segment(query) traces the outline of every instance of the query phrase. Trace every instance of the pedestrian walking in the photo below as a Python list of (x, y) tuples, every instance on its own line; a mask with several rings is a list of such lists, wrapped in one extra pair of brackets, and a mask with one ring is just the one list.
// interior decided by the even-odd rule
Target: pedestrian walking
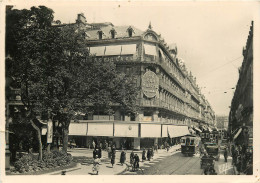
[(93, 153), (93, 157), (95, 160), (96, 156), (97, 155), (98, 155), (97, 149), (95, 148), (94, 147)]
[(241, 160), (241, 156), (239, 155), (237, 159), (237, 164), (236, 164), (238, 175), (240, 175), (241, 169), (241, 164), (242, 164)]
[(154, 147), (152, 147), (151, 150), (151, 157), (153, 160), (154, 152)]
[(142, 154), (142, 161), (145, 161), (146, 159), (146, 151), (144, 147)]
[(149, 162), (151, 158), (151, 150), (150, 147), (147, 151), (147, 158)]
[(236, 147), (234, 151), (233, 150), (232, 159), (233, 165), (236, 165), (237, 164), (238, 150), (237, 152)]
[(93, 166), (92, 171), (95, 172), (96, 171), (97, 176), (99, 172), (99, 170), (100, 158), (99, 160), (98, 155), (96, 155), (93, 162)]
[(120, 156), (120, 162), (123, 167), (124, 162), (125, 163), (126, 158), (126, 154), (123, 149)]
[(134, 171), (138, 170), (139, 168), (139, 163), (140, 159), (139, 161), (139, 156), (136, 154), (135, 153), (134, 160)]
[(112, 151), (111, 160), (111, 162), (112, 168), (115, 163), (116, 152), (114, 151)]
[(102, 156), (102, 150), (100, 146), (99, 145), (98, 152), (98, 158), (101, 158)]
[(158, 144), (156, 142), (155, 146), (155, 150), (157, 154), (158, 152)]
[(225, 162), (227, 162), (228, 152), (227, 153), (227, 148), (225, 148), (224, 152), (224, 156)]
[(168, 152), (170, 147), (168, 143), (167, 142), (167, 146), (166, 149), (167, 147), (167, 152)]
[(209, 175), (217, 175), (217, 174), (214, 168), (212, 167), (210, 167), (209, 170)]
[(111, 159), (112, 154), (112, 150), (110, 146), (107, 148), (108, 156), (108, 158)]
[(104, 147), (107, 151), (108, 145), (108, 144), (106, 140), (105, 139)]
[(134, 162), (134, 155), (135, 157), (133, 150), (130, 155), (130, 163), (132, 167), (133, 170)]
[(94, 140), (93, 139), (92, 146), (93, 144), (93, 149), (97, 148), (96, 147), (96, 144)]

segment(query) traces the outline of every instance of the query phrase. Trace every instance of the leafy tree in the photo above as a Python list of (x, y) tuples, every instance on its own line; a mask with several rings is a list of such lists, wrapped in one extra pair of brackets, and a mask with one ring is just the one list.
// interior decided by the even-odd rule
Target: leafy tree
[(84, 31), (75, 25), (59, 26), (51, 26), (54, 17), (51, 9), (41, 6), (37, 7), (33, 7), (29, 10), (17, 10), (7, 9), (6, 44), (6, 55), (11, 55), (6, 58), (6, 75), (10, 77), (14, 77), (19, 81), (21, 88), (21, 97), (27, 112), (26, 118), (37, 132), (38, 136), (40, 160), (42, 156), (42, 148), (40, 128), (37, 122), (37, 116), (45, 116), (45, 119), (56, 120), (61, 124), (63, 135), (63, 149), (66, 153), (68, 144), (68, 137), (70, 121), (76, 119), (78, 114), (87, 112), (88, 106), (92, 106), (94, 110), (101, 110), (109, 113), (113, 112), (112, 107), (116, 102), (128, 111), (134, 112), (136, 106), (135, 99), (136, 101), (137, 91), (131, 75), (117, 74), (115, 62), (102, 60), (95, 61), (89, 57), (87, 43), (84, 38)]
[[(39, 77), (37, 76), (42, 76), (43, 71), (39, 66), (44, 50), (40, 42), (44, 37), (48, 37), (48, 33), (52, 33), (49, 28), (53, 19), (53, 11), (43, 6), (38, 7), (40, 8), (33, 7), (29, 10), (12, 10), (12, 7), (7, 7), (6, 12), (6, 71), (6, 77), (11, 77), (16, 79), (20, 85), (21, 89), (22, 99), (25, 109), (27, 109), (26, 116), (23, 117), (29, 121), (33, 128), (37, 131), (37, 135), (39, 144), (39, 159), (42, 160), (42, 154), (41, 131), (38, 123), (36, 118), (37, 112), (35, 109), (36, 104), (35, 99), (31, 98), (31, 86), (39, 81)], [(44, 43), (46, 47), (46, 42)]]

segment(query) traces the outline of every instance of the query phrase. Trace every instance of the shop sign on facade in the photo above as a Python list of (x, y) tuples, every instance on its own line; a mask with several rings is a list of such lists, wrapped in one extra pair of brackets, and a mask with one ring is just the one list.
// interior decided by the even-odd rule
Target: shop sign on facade
[(151, 98), (155, 97), (157, 92), (159, 88), (159, 79), (155, 73), (151, 71), (148, 71), (143, 75), (142, 80), (142, 90), (144, 94), (146, 97)]

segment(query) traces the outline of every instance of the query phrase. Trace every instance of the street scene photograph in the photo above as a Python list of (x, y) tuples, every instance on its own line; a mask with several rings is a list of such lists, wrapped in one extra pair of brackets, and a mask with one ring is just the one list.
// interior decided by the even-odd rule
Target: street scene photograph
[(4, 4), (4, 28), (5, 112), (3, 142), (5, 177), (37, 175), (84, 175), (97, 178), (102, 175), (117, 175), (124, 178), (130, 175), (202, 175), (235, 175), (239, 177), (254, 175), (255, 171), (253, 137), (254, 118), (253, 75), (255, 14), (260, 6), (255, 2), (173, 2), (117, 2), (61, 3), (57, 1), (40, 4)]

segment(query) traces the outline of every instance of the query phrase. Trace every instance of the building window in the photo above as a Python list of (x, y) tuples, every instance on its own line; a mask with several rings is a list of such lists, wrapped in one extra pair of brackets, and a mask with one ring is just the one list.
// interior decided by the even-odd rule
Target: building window
[(134, 32), (133, 28), (130, 26), (127, 30), (129, 38), (130, 36), (131, 38)]
[(114, 28), (113, 27), (110, 31), (111, 37), (113, 40), (115, 38), (116, 32)]
[(102, 39), (103, 33), (102, 31), (98, 31), (98, 38), (101, 39)]
[(131, 113), (130, 116), (130, 121), (135, 121), (135, 114)]

